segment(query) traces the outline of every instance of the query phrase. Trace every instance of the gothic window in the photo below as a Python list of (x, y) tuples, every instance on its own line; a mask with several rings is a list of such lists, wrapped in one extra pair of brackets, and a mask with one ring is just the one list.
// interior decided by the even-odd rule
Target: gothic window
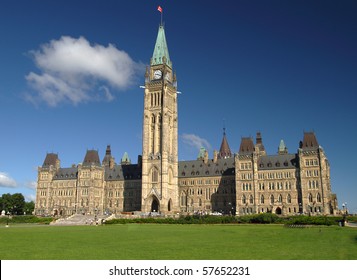
[(289, 193), (287, 196), (287, 203), (291, 203), (291, 196)]
[(173, 176), (172, 171), (173, 170), (169, 169), (169, 183), (172, 183), (173, 179)]
[(244, 194), (242, 197), (242, 204), (246, 204), (246, 198)]
[(321, 202), (321, 196), (319, 192), (317, 195), (317, 202)]
[(280, 202), (281, 204), (282, 200), (282, 196), (281, 193), (278, 197), (278, 202)]
[(184, 193), (183, 191), (181, 194), (181, 201), (180, 199), (181, 203), (181, 206), (186, 206), (187, 204), (187, 199), (185, 194)]
[(261, 195), (260, 199), (260, 203), (263, 204), (264, 204), (264, 195)]
[(152, 171), (152, 182), (158, 182), (158, 170), (155, 168), (153, 168)]
[(313, 202), (313, 198), (311, 193), (309, 193), (308, 197), (308, 201), (311, 202)]
[(275, 196), (271, 195), (270, 200), (271, 204), (274, 204), (274, 197)]
[(252, 204), (253, 204), (253, 196), (251, 194), (249, 198), (249, 203)]

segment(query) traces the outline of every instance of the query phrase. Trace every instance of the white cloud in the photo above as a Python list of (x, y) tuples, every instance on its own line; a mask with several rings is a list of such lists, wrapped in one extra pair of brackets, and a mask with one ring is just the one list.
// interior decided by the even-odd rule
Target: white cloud
[(0, 172), (0, 187), (2, 187), (15, 188), (17, 185), (16, 181), (12, 178), (6, 173), (2, 172)]
[(27, 95), (27, 99), (35, 103), (44, 102), (51, 106), (55, 106), (63, 102), (68, 102), (75, 105), (84, 102), (96, 100), (103, 100), (112, 101), (114, 98), (109, 88), (122, 90), (133, 84), (138, 73), (143, 71), (143, 66), (133, 61), (125, 51), (119, 50), (110, 43), (107, 47), (100, 45), (94, 45), (89, 43), (83, 36), (77, 39), (68, 36), (64, 36), (57, 40), (53, 40), (48, 43), (41, 46), (39, 50), (31, 51), (30, 53), (41, 73), (39, 74), (31, 72), (25, 77), (28, 83), (35, 91)]
[(35, 202), (36, 200), (36, 195), (34, 194), (26, 194), (24, 195), (25, 201), (30, 202), (31, 201)]
[(198, 150), (202, 147), (203, 147), (210, 150), (211, 146), (207, 140), (196, 135), (192, 134), (182, 134), (182, 139), (185, 144), (192, 146), (198, 149)]
[(25, 183), (25, 187), (30, 188), (28, 189), (36, 190), (37, 186), (37, 182), (35, 181), (29, 181)]

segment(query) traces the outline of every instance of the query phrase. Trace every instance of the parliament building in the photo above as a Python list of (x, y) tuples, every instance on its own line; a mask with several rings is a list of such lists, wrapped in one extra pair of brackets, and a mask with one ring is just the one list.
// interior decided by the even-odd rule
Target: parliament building
[(209, 158), (208, 152), (202, 147), (196, 160), (178, 161), (178, 132), (177, 81), (168, 50), (165, 34), (164, 26), (160, 24), (152, 59), (146, 70), (145, 79), (142, 138), (142, 153), (134, 165), (126, 152), (118, 163), (114, 161), (109, 144), (102, 161), (97, 150), (87, 150), (82, 163), (68, 167), (61, 167), (59, 154), (48, 153), (38, 171), (35, 211), (35, 215), (69, 216), (75, 214), (88, 214), (159, 213), (167, 216), (184, 215), (197, 213), (204, 214), (217, 213), (233, 215), (241, 215), (266, 212), (281, 215), (307, 214), (312, 215), (335, 215), (337, 210), (337, 197), (331, 191), (329, 162), (314, 132), (304, 132), (295, 153), (289, 153), (282, 139), (279, 145), (277, 153), (273, 155), (267, 155), (261, 133), (257, 132), (255, 140), (251, 137), (242, 137), (239, 150), (232, 154), (224, 129), (221, 147)]

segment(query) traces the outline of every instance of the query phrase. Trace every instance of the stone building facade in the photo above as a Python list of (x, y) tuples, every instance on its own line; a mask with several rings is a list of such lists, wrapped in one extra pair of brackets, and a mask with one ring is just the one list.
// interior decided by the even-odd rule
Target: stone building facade
[(57, 154), (51, 153), (47, 154), (43, 163), (38, 169), (38, 177), (35, 210), (36, 215), (56, 215), (67, 216), (77, 213), (88, 213), (95, 214), (137, 212), (159, 212), (166, 215), (201, 213), (219, 213), (235, 215), (269, 212), (284, 215), (295, 215), (301, 213), (313, 215), (322, 214), (331, 215), (337, 211), (337, 198), (331, 191), (329, 162), (322, 147), (318, 143), (316, 136), (313, 132), (305, 132), (296, 153), (289, 153), (282, 139), (276, 155), (266, 155), (261, 134), (257, 133), (255, 141), (250, 137), (242, 137), (238, 153), (232, 153), (224, 130), (221, 147), (210, 159), (206, 150), (202, 147), (196, 160), (178, 161), (178, 127), (177, 80), (169, 54), (165, 34), (164, 27), (160, 25), (151, 62), (145, 73), (143, 120), (143, 138), (142, 155), (138, 157), (137, 164), (132, 164), (126, 152), (119, 163), (116, 163), (111, 153), (111, 147), (108, 145), (102, 162), (97, 150), (88, 150), (81, 164), (63, 168)]

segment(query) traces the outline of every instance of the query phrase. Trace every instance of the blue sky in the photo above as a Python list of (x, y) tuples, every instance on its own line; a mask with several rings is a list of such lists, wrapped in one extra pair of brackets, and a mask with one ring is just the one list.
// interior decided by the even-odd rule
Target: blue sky
[(28, 200), (34, 197), (38, 166), (42, 165), (47, 152), (58, 153), (63, 167), (82, 162), (87, 149), (98, 149), (102, 159), (107, 144), (111, 145), (117, 163), (126, 151), (135, 163), (141, 151), (143, 93), (139, 86), (143, 84), (145, 67), (150, 62), (160, 21), (160, 14), (156, 9), (159, 4), (163, 7), (166, 36), (173, 66), (177, 73), (178, 86), (181, 93), (179, 101), (179, 159), (187, 160), (196, 158), (201, 144), (207, 148), (211, 158), (214, 149), (219, 149), (222, 138), (222, 130), (224, 122), (231, 151), (238, 152), (241, 137), (255, 135), (258, 130), (262, 133), (264, 145), (269, 154), (275, 154), (281, 139), (285, 141), (290, 153), (295, 153), (304, 131), (315, 131), (319, 143), (324, 149), (330, 161), (332, 189), (338, 196), (340, 206), (347, 201), (349, 210), (357, 213), (357, 173), (355, 169), (357, 131), (356, 127), (357, 47), (357, 1), (233, 1), (143, 0), (121, 1), (117, 0), (93, 1), (3, 1), (0, 11), (0, 111), (1, 126), (0, 141), (0, 194), (22, 192)]

